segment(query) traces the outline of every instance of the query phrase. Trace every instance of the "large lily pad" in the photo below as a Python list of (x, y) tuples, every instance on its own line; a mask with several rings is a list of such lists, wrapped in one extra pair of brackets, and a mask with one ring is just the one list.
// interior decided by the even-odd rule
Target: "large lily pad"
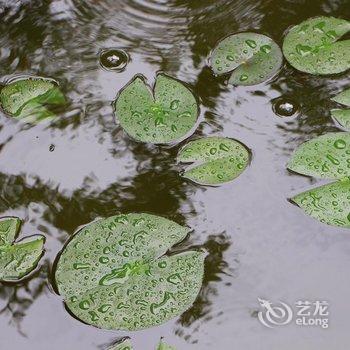
[(117, 97), (115, 103), (115, 113), (121, 125), (128, 135), (139, 141), (159, 144), (164, 143), (173, 143), (181, 140), (194, 128), (199, 114), (198, 102), (190, 90), (181, 82), (163, 74), (159, 74), (156, 79), (153, 94), (151, 89), (147, 84), (146, 79), (140, 75), (135, 76), (133, 80), (127, 85), (122, 90)]
[(17, 281), (28, 274), (35, 269), (43, 253), (44, 237), (39, 235), (27, 237), (18, 242), (14, 243), (14, 241), (20, 229), (20, 219), (12, 217), (0, 219), (0, 281)]
[(181, 149), (178, 155), (178, 162), (194, 164), (184, 172), (182, 176), (202, 185), (219, 185), (231, 181), (240, 175), (245, 169), (249, 163), (250, 157), (248, 149), (241, 143), (232, 139), (217, 137), (210, 137), (196, 140), (190, 142)]
[(316, 188), (297, 195), (291, 200), (294, 202), (304, 210), (310, 216), (324, 223), (331, 225), (350, 228), (350, 179), (344, 179), (346, 180), (339, 181)]
[(189, 308), (196, 298), (202, 284), (204, 265), (204, 252), (190, 251), (168, 256), (164, 255), (168, 249), (185, 238), (189, 231), (188, 227), (183, 227), (167, 219), (147, 214), (129, 214), (116, 216), (91, 223), (76, 233), (64, 249), (58, 260), (55, 275), (58, 291), (62, 295), (69, 310), (79, 319), (89, 324), (105, 329), (138, 330), (161, 324), (179, 315)]
[(337, 41), (350, 30), (350, 22), (346, 20), (329, 17), (322, 17), (311, 18), (291, 28), (285, 38), (283, 45), (283, 52), (286, 58), (293, 67), (301, 71), (313, 74), (322, 75), (340, 73), (345, 71), (350, 68), (350, 40)]
[(213, 51), (210, 60), (210, 64), (215, 74), (224, 74), (232, 71), (229, 83), (235, 85), (253, 85), (261, 83), (269, 79), (275, 75), (281, 67), (283, 59), (282, 53), (278, 45), (270, 38), (264, 35), (248, 32), (231, 35), (219, 42)]
[(311, 176), (328, 179), (339, 179), (350, 176), (350, 133), (340, 132), (338, 133), (329, 133), (313, 139), (302, 144), (293, 154), (292, 158), (288, 164), (288, 168), (293, 171), (301, 174)]
[(24, 120), (28, 122), (35, 122), (55, 116), (47, 107), (50, 105), (60, 105), (65, 103), (65, 98), (54, 81), (50, 79), (36, 78), (28, 78), (13, 81), (4, 86), (0, 91), (0, 103), (4, 112), (18, 119)]

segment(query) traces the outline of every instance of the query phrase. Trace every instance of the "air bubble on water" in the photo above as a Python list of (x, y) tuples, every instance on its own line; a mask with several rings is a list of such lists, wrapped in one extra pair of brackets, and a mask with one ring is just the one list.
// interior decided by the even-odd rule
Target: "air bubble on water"
[(52, 152), (55, 150), (55, 145), (53, 144), (52, 143), (49, 147), (49, 151)]
[(273, 109), (274, 113), (281, 117), (289, 117), (293, 116), (298, 112), (298, 108), (297, 104), (293, 101), (289, 99), (282, 97), (281, 97), (274, 100), (273, 101)]
[(114, 71), (120, 72), (124, 70), (126, 67), (129, 61), (129, 56), (124, 50), (113, 48), (110, 49), (106, 49), (101, 51), (100, 56), (100, 64), (104, 69)]

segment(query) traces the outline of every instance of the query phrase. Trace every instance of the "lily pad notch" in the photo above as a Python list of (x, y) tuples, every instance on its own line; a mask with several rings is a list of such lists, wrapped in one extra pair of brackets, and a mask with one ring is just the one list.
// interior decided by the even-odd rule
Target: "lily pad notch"
[(37, 266), (44, 252), (45, 237), (41, 235), (35, 235), (26, 237), (18, 241), (15, 240), (19, 233), (21, 224), (21, 220), (16, 217), (5, 217), (0, 219), (0, 281), (11, 282), (17, 282), (23, 278), (28, 276)]
[(306, 142), (299, 147), (294, 153), (288, 165), (288, 169), (306, 176), (312, 176), (324, 179), (338, 180), (337, 181), (302, 193), (295, 196), (290, 200), (301, 208), (309, 215), (322, 222), (331, 225), (350, 229), (350, 133), (344, 132), (338, 133), (329, 133)]
[(201, 289), (204, 271), (205, 253), (192, 250), (169, 255), (164, 255), (172, 246), (182, 241), (188, 234), (190, 229), (164, 218), (148, 214), (126, 214), (98, 220), (82, 228), (69, 240), (56, 261), (55, 274), (55, 282), (58, 291), (63, 298), (67, 308), (76, 317), (86, 323), (103, 329), (126, 330), (133, 331), (159, 325), (181, 314), (191, 307)]
[(246, 85), (246, 86), (259, 84), (268, 80), (277, 74), (282, 65), (283, 59), (282, 51), (276, 43), (270, 38), (264, 35), (251, 32), (244, 32), (231, 35), (225, 38), (218, 43), (212, 52), (209, 60), (209, 64), (215, 74), (220, 75), (230, 73), (229, 84), (236, 85)]
[(199, 103), (197, 99), (190, 89), (182, 82), (163, 73), (157, 74), (155, 83), (153, 89), (148, 85), (147, 80), (143, 75), (138, 74), (119, 92), (114, 103), (114, 107), (115, 115), (121, 126), (129, 136), (138, 141), (159, 144), (173, 144), (181, 141), (190, 135), (195, 129), (199, 115)]
[(207, 137), (188, 142), (179, 152), (177, 158), (177, 162), (188, 165), (181, 175), (186, 178), (200, 185), (217, 186), (231, 181), (238, 177), (246, 169), (250, 162), (251, 158), (250, 150), (240, 142), (233, 139), (221, 137)]
[(331, 99), (339, 104), (346, 106), (347, 108), (342, 109), (338, 108), (336, 109), (332, 109), (331, 112), (332, 117), (337, 124), (348, 131), (350, 131), (350, 88), (348, 88)]

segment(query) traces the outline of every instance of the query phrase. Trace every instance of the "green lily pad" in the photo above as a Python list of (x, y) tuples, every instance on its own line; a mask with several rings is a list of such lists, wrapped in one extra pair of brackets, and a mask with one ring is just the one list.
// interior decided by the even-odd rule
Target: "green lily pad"
[(335, 74), (343, 72), (350, 68), (350, 40), (337, 41), (350, 30), (350, 22), (346, 20), (329, 17), (322, 17), (311, 18), (291, 28), (285, 38), (283, 45), (283, 53), (290, 64), (295, 68), (303, 72), (319, 75)]
[(328, 179), (339, 179), (350, 176), (350, 133), (341, 132), (337, 133), (329, 133), (313, 139), (302, 144), (294, 153), (291, 160), (288, 164), (288, 168), (293, 171), (305, 175)]
[(334, 109), (330, 111), (333, 118), (339, 125), (345, 129), (350, 131), (350, 109)]
[(164, 254), (175, 244), (183, 240), (190, 230), (164, 218), (147, 214), (127, 214), (99, 220), (88, 225), (76, 233), (63, 250), (58, 260), (55, 274), (55, 278), (59, 293), (62, 295), (69, 310), (78, 318), (86, 323), (105, 329), (138, 330), (161, 324), (181, 314), (189, 308), (196, 298), (202, 284), (204, 268), (204, 252), (190, 251), (168, 256)]
[(5, 85), (0, 91), (0, 103), (4, 112), (18, 119), (24, 120), (28, 122), (37, 122), (44, 119), (54, 117), (54, 113), (47, 108), (48, 105), (60, 105), (66, 102), (63, 95), (53, 80), (40, 78), (28, 78), (26, 79), (16, 80)]
[(43, 253), (44, 237), (40, 235), (37, 235), (25, 238), (15, 243), (14, 242), (20, 228), (20, 219), (12, 217), (0, 219), (0, 281), (17, 281), (28, 274), (35, 269)]
[(232, 71), (229, 83), (235, 85), (253, 85), (261, 83), (273, 77), (278, 71), (282, 65), (283, 57), (282, 53), (278, 45), (270, 38), (264, 35), (248, 32), (231, 35), (219, 42), (211, 54), (210, 64), (215, 74), (224, 74)]
[(249, 163), (250, 157), (248, 149), (241, 143), (232, 139), (217, 137), (208, 137), (189, 142), (180, 151), (178, 155), (178, 162), (185, 163), (193, 163), (193, 165), (186, 170), (182, 176), (195, 182), (202, 185), (219, 185), (231, 181), (240, 175), (245, 169)]
[(189, 89), (181, 82), (163, 74), (157, 75), (153, 93), (145, 78), (140, 75), (136, 75), (132, 81), (123, 88), (117, 97), (114, 103), (116, 116), (125, 132), (136, 140), (143, 142), (156, 143), (154, 144), (171, 143), (179, 141), (187, 136), (196, 124), (199, 113), (198, 103), (195, 97)]
[(129, 338), (124, 338), (119, 342), (115, 344), (111, 347), (108, 348), (108, 350), (133, 350), (133, 348), (132, 346)]
[(340, 104), (342, 104), (346, 106), (350, 107), (350, 88), (343, 91), (331, 99), (334, 101)]
[(338, 226), (348, 228), (350, 228), (350, 179), (345, 179), (313, 189), (297, 195), (291, 200), (294, 202), (306, 212), (310, 216), (320, 221), (329, 225)]

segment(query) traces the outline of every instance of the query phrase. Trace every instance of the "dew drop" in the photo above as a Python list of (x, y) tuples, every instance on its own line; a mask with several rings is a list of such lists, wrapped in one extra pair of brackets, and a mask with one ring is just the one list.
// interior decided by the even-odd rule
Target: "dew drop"
[(346, 146), (346, 142), (344, 140), (340, 139), (336, 140), (334, 143), (334, 147), (338, 149), (344, 149)]
[(241, 75), (239, 80), (242, 81), (242, 82), (247, 80), (248, 79), (248, 75), (244, 74)]
[(248, 46), (252, 48), (256, 48), (257, 45), (255, 41), (250, 39), (246, 40), (245, 42)]

